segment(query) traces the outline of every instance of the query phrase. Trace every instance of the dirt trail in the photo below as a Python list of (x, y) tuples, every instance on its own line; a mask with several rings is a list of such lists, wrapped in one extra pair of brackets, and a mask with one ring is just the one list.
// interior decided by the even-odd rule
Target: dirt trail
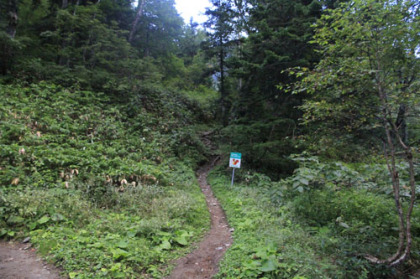
[[(198, 248), (188, 255), (176, 261), (176, 266), (171, 274), (167, 279), (206, 279), (210, 278), (218, 272), (218, 263), (232, 243), (231, 233), (224, 213), (218, 201), (214, 196), (212, 191), (206, 180), (208, 173), (214, 165), (215, 159), (199, 169), (197, 173), (200, 186), (205, 196), (208, 208), (211, 215), (211, 228), (203, 240), (198, 244)], [(10, 243), (0, 242), (0, 279), (60, 279), (59, 270), (53, 266), (45, 263), (36, 254), (35, 249), (30, 248), (30, 244)]]
[[(197, 173), (200, 186), (205, 196), (208, 208), (211, 215), (211, 228), (203, 240), (198, 244), (198, 248), (188, 255), (176, 261), (176, 266), (171, 274), (167, 279), (206, 279), (210, 278), (218, 272), (218, 263), (232, 243), (232, 238), (230, 229), (227, 222), (226, 217), (218, 201), (214, 196), (212, 191), (206, 180), (208, 173), (214, 165), (216, 160), (213, 160), (199, 169)], [(31, 248), (29, 244), (12, 243), (0, 242), (0, 279), (60, 279), (60, 271), (55, 267), (42, 261), (36, 254), (35, 249)], [(214, 149), (210, 140), (206, 139), (211, 133), (203, 133), (204, 143), (212, 149)]]
[(30, 248), (29, 244), (23, 244), (0, 242), (0, 278), (5, 279), (58, 279), (60, 278), (58, 269), (51, 265), (47, 264), (37, 256), (34, 249)]
[(218, 264), (228, 248), (231, 246), (232, 242), (231, 232), (227, 222), (226, 217), (218, 201), (214, 196), (212, 191), (206, 180), (208, 173), (214, 164), (213, 160), (198, 170), (198, 180), (203, 193), (204, 193), (209, 211), (211, 215), (211, 228), (201, 243), (198, 244), (198, 248), (185, 257), (178, 260), (175, 268), (171, 274), (167, 279), (205, 279), (210, 278), (218, 272)]

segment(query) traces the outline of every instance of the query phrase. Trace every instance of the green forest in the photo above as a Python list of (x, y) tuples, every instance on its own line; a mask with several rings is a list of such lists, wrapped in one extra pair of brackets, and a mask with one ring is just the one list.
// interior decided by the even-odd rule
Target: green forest
[[(172, 272), (175, 260), (189, 253), (210, 229), (210, 214), (196, 176), (198, 168), (211, 161), (216, 162), (207, 179), (224, 210), (232, 232), (233, 242), (219, 263), (219, 271), (213, 278), (287, 278), (300, 279), (323, 278), (420, 278), (420, 209), (417, 200), (420, 196), (420, 1), (409, 0), (211, 0), (206, 11), (207, 21), (200, 25), (192, 19), (186, 24), (176, 9), (174, 0), (0, 0), (0, 241), (20, 241), (28, 237), (40, 256), (61, 269), (63, 278), (164, 278)], [(231, 152), (242, 153), (241, 169), (236, 169), (233, 186), (229, 158)]]

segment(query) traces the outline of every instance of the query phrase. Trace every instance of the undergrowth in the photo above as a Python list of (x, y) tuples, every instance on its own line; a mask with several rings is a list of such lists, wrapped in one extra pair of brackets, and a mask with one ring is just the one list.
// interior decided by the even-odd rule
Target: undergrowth
[[(395, 252), (398, 244), (398, 223), (394, 202), (390, 193), (386, 168), (380, 161), (373, 163), (346, 164), (341, 162), (321, 162), (318, 158), (305, 156), (291, 157), (301, 166), (295, 170), (293, 175), (278, 182), (272, 181), (265, 175), (242, 169), (235, 172), (235, 185), (230, 187), (230, 172), (222, 166), (212, 172), (209, 177), (210, 183), (226, 212), (229, 223), (234, 229), (234, 243), (222, 262), (218, 278), (409, 278), (410, 274), (415, 274), (420, 266), (419, 247), (419, 227), (420, 210), (416, 206), (412, 219), (412, 233), (414, 237), (411, 258), (403, 265), (393, 268), (382, 265), (372, 265), (363, 256), (369, 254), (384, 258)], [(404, 166), (400, 166), (402, 175)]]
[(317, 253), (318, 244), (302, 226), (294, 220), (289, 208), (285, 206), (278, 207), (271, 203), (269, 195), (265, 192), (266, 188), (250, 187), (240, 183), (230, 187), (229, 178), (220, 172), (213, 171), (209, 177), (210, 184), (226, 212), (230, 226), (234, 228), (234, 242), (231, 248), (227, 252), (221, 264), (218, 278), (327, 278), (328, 270), (337, 270), (337, 267)]
[[(62, 268), (69, 278), (160, 278), (166, 274), (169, 261), (190, 249), (190, 244), (200, 238), (209, 227), (209, 217), (204, 200), (195, 178), (193, 170), (207, 152), (195, 134), (193, 126), (195, 120), (191, 117), (188, 106), (193, 106), (184, 98), (161, 88), (144, 86), (140, 91), (126, 97), (132, 100), (129, 105), (115, 103), (111, 96), (77, 89), (66, 89), (53, 84), (43, 82), (24, 86), (14, 85), (0, 86), (0, 184), (0, 237), (11, 239), (21, 239), (29, 235), (40, 253)], [(195, 147), (187, 152), (186, 145)]]

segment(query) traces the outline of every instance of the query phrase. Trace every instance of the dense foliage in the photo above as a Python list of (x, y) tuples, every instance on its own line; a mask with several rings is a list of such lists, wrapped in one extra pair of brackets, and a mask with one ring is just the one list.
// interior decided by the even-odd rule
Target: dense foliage
[[(200, 27), (192, 20), (186, 25), (175, 9), (173, 0), (0, 0), (0, 238), (19, 239), (29, 236), (42, 255), (61, 267), (69, 278), (160, 278), (169, 273), (171, 260), (191, 249), (190, 244), (200, 239), (209, 227), (209, 216), (193, 171), (213, 154), (225, 159), (231, 150), (243, 153), (242, 169), (236, 171), (236, 186), (229, 187), (229, 174), (223, 162), (209, 178), (234, 230), (235, 242), (221, 263), (218, 278), (406, 278), (418, 275), (419, 261), (420, 212), (414, 198), (419, 198), (420, 164), (419, 70), (420, 28), (418, 1), (364, 0), (345, 1), (329, 0), (213, 0), (206, 14), (209, 20)], [(210, 149), (209, 139), (201, 140), (204, 133), (219, 150)]]
[[(208, 225), (208, 214), (191, 168), (200, 157), (197, 151), (206, 152), (183, 125), (188, 122), (189, 112), (185, 105), (169, 99), (158, 108), (163, 112), (170, 106), (177, 106), (179, 116), (171, 121), (169, 115), (148, 113), (141, 108), (129, 108), (111, 103), (108, 97), (93, 92), (74, 89), (66, 89), (47, 82), (25, 86), (1, 86), (1, 135), (0, 174), (2, 186), (0, 190), (1, 236), (10, 238), (27, 236), (29, 231), (33, 242), (39, 245), (40, 252), (50, 257), (67, 271), (70, 277), (136, 277), (145, 272), (158, 275), (165, 271), (161, 265), (174, 256), (174, 249), (183, 247), (201, 235)], [(197, 148), (195, 152), (186, 153), (184, 143), (191, 147), (195, 143)], [(165, 92), (154, 92), (161, 100), (165, 100)], [(175, 159), (176, 152), (180, 154), (183, 161)], [(177, 129), (170, 132), (167, 125)], [(160, 103), (154, 103), (157, 110)]]
[[(226, 135), (233, 134), (232, 144), (235, 148), (243, 150), (248, 162), (257, 169), (264, 172), (277, 179), (282, 176), (291, 174), (294, 166), (285, 157), (293, 152), (299, 152), (299, 147), (290, 141), (299, 134), (298, 119), (302, 114), (294, 108), (301, 103), (301, 97), (282, 92), (277, 86), (281, 83), (289, 83), (294, 80), (282, 71), (297, 66), (311, 67), (317, 60), (317, 56), (313, 48), (308, 47), (313, 31), (310, 26), (320, 15), (322, 7), (320, 1), (213, 1), (221, 4), (212, 11), (207, 11), (212, 16), (208, 23), (214, 26), (215, 30), (211, 38), (213, 43), (219, 50), (217, 56), (219, 60), (220, 76), (220, 91), (222, 95), (223, 109), (229, 110), (224, 117), (225, 122), (229, 117), (231, 125), (225, 128)], [(244, 133), (248, 137), (241, 137)]]
[[(229, 222), (234, 229), (234, 243), (221, 264), (219, 278), (403, 278), (417, 271), (420, 259), (417, 252), (413, 253), (411, 260), (406, 264), (397, 268), (371, 264), (362, 257), (367, 253), (389, 255), (396, 249), (398, 234), (398, 218), (392, 196), (392, 189), (386, 167), (382, 161), (369, 164), (348, 164), (340, 162), (321, 163), (317, 157), (295, 156), (292, 158), (299, 165), (294, 174), (286, 179), (275, 182), (268, 177), (258, 173), (242, 171), (235, 172), (236, 180), (234, 187), (230, 187), (230, 173), (222, 166), (211, 174), (210, 182), (218, 197), (226, 210)], [(413, 251), (419, 251), (419, 224), (420, 212), (417, 208), (414, 214), (412, 232), (415, 237)], [(409, 197), (409, 191), (405, 189), (404, 196)], [(402, 173), (406, 166), (400, 165)]]

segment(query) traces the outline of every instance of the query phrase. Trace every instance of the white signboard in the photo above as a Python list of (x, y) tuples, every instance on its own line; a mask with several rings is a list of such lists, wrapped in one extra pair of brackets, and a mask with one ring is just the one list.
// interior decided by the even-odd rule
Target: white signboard
[(241, 153), (233, 152), (230, 155), (229, 167), (236, 168), (240, 168), (241, 164)]

